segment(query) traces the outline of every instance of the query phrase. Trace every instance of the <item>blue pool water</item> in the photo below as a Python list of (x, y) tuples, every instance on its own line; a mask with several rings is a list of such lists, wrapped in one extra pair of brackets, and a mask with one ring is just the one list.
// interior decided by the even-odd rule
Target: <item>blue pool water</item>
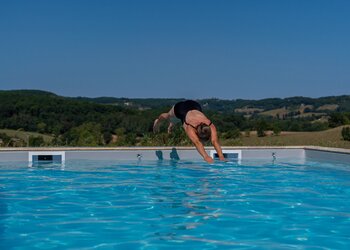
[(280, 162), (249, 161), (240, 163), (219, 163), (212, 165), (201, 162), (143, 162), (73, 161), (63, 165), (45, 165), (29, 167), (27, 163), (0, 163), (0, 249), (258, 249), (350, 249), (350, 166), (316, 162), (297, 163), (292, 161)]

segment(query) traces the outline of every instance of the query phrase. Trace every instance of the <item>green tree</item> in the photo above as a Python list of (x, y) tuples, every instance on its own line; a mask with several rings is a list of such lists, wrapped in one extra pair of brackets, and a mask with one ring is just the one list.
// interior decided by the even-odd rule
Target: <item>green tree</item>
[(102, 137), (101, 128), (100, 124), (89, 122), (81, 125), (77, 127), (72, 128), (65, 137), (69, 145), (74, 146), (95, 146), (102, 145)]
[(37, 131), (41, 133), (44, 133), (46, 130), (46, 124), (43, 122), (39, 122), (37, 125)]
[(265, 132), (268, 126), (266, 121), (264, 120), (259, 120), (256, 125), (257, 135), (258, 137), (262, 137), (266, 136)]
[(280, 135), (281, 131), (281, 127), (280, 129), (279, 125), (275, 124), (273, 127), (273, 134), (276, 136)]
[(332, 113), (329, 118), (328, 122), (330, 127), (336, 127), (338, 126), (350, 124), (350, 120), (349, 117), (350, 117), (349, 113), (342, 113), (338, 112), (336, 113)]
[(103, 133), (103, 138), (104, 144), (109, 144), (112, 140), (112, 133), (108, 131), (107, 131)]
[(343, 139), (347, 141), (350, 141), (350, 127), (343, 127), (341, 132), (342, 136)]

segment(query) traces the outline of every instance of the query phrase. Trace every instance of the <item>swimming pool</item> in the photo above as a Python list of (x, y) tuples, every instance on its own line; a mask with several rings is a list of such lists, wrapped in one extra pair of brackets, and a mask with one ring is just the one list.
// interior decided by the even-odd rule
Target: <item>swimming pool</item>
[(154, 161), (143, 161), (69, 160), (62, 164), (41, 164), (28, 167), (28, 162), (0, 162), (0, 249), (192, 249), (252, 249), (303, 249), (307, 248), (322, 249), (349, 249), (350, 213), (350, 169), (348, 164), (309, 161), (301, 162), (290, 159), (272, 161), (267, 159), (259, 160), (255, 159), (238, 162), (207, 164), (201, 161), (174, 161), (170, 160)]

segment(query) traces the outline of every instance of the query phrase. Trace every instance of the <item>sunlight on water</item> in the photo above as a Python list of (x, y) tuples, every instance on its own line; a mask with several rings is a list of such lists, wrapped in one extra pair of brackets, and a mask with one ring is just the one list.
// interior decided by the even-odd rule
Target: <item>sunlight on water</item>
[(0, 163), (0, 249), (9, 249), (73, 248), (80, 249), (221, 249), (244, 248), (287, 249), (318, 248), (348, 249), (350, 245), (349, 241), (350, 217), (350, 173), (348, 165), (313, 162), (300, 163), (292, 162), (244, 161), (240, 164), (234, 162), (209, 165), (202, 162), (181, 161), (127, 162), (93, 161), (69, 161), (64, 165), (46, 164), (29, 167), (25, 162), (9, 163)]

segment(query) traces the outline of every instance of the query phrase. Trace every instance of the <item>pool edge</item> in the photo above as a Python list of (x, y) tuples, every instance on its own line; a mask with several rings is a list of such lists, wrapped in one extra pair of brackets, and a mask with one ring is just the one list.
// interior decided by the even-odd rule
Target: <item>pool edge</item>
[[(6, 148), (0, 148), (0, 161), (28, 161), (28, 155), (44, 153), (49, 154), (52, 152), (65, 152), (66, 160), (75, 159), (93, 159), (97, 160), (101, 159), (108, 160), (164, 160), (170, 159), (183, 160), (202, 160), (202, 158), (194, 147), (155, 147), (150, 147), (44, 147)], [(278, 159), (293, 158), (305, 160), (306, 159), (318, 159), (344, 161), (350, 163), (350, 149), (313, 146), (229, 146), (225, 146), (222, 151), (237, 150), (241, 150), (242, 159)], [(208, 154), (215, 149), (212, 147), (205, 147)]]

